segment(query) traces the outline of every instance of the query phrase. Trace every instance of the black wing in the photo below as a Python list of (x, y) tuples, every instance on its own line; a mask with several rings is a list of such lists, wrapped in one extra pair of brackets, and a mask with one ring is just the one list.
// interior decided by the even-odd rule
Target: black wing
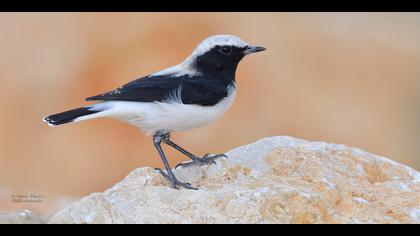
[(87, 98), (88, 101), (96, 100), (107, 101), (126, 101), (149, 102), (161, 102), (166, 100), (180, 88), (182, 102), (185, 104), (196, 104), (204, 106), (210, 106), (216, 104), (228, 95), (227, 90), (228, 83), (216, 80), (211, 80), (207, 78), (184, 76), (163, 75), (161, 76), (149, 76), (135, 80), (115, 90), (99, 95)]

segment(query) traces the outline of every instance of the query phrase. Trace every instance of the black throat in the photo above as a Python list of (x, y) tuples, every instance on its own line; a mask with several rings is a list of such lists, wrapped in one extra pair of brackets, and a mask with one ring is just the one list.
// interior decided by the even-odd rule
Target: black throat
[(235, 81), (235, 77), (236, 73), (237, 65), (228, 66), (224, 66), (220, 65), (216, 66), (205, 61), (197, 60), (193, 66), (194, 70), (198, 72), (198, 73), (203, 79), (214, 80), (221, 80), (228, 83), (231, 81)]
[(197, 56), (194, 60), (192, 64), (193, 69), (198, 72), (202, 76), (207, 78), (205, 79), (216, 80), (222, 80), (228, 83), (235, 80), (235, 76), (238, 65), (243, 57), (241, 50), (242, 49), (234, 48), (231, 56), (225, 56), (220, 53), (217, 48), (214, 48), (209, 51), (201, 55)]

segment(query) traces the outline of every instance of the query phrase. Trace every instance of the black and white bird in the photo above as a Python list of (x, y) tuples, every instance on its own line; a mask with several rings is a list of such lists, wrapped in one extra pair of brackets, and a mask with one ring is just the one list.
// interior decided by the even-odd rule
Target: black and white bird
[(146, 76), (128, 83), (110, 92), (86, 98), (87, 101), (100, 101), (92, 105), (78, 108), (49, 116), (43, 119), (51, 126), (56, 126), (68, 123), (103, 117), (108, 117), (117, 119), (140, 128), (148, 134), (153, 136), (153, 142), (166, 168), (166, 173), (160, 169), (156, 169), (167, 179), (169, 180), (174, 188), (181, 187), (189, 189), (196, 189), (189, 184), (180, 182), (173, 173), (161, 147), (162, 143), (169, 145), (193, 160), (189, 163), (206, 164), (214, 163), (215, 158), (225, 157), (225, 154), (211, 155), (207, 154), (203, 157), (197, 157), (171, 141), (170, 132), (192, 129), (212, 122), (223, 115), (233, 103), (236, 93), (236, 87), (235, 74), (238, 64), (244, 56), (256, 52), (265, 51), (264, 47), (250, 45), (238, 37), (231, 35), (215, 35), (203, 40), (195, 49), (189, 57), (180, 64)]

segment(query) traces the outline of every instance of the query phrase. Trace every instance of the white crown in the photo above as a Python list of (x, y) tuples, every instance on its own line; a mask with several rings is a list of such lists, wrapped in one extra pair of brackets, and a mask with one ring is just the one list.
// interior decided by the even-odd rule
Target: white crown
[(151, 74), (155, 76), (172, 74), (180, 76), (187, 74), (192, 75), (196, 75), (199, 73), (191, 66), (194, 62), (197, 57), (204, 54), (210, 50), (217, 45), (222, 46), (235, 46), (240, 48), (250, 45), (244, 41), (237, 36), (229, 35), (215, 35), (207, 38), (202, 41), (194, 50), (191, 55), (187, 58), (181, 63), (175, 66), (173, 66), (153, 74)]
[(250, 45), (238, 37), (233, 35), (215, 35), (207, 38), (200, 43), (195, 49), (191, 55), (191, 57), (195, 57), (203, 54), (207, 52), (216, 46), (216, 45), (221, 46), (235, 46), (241, 48)]

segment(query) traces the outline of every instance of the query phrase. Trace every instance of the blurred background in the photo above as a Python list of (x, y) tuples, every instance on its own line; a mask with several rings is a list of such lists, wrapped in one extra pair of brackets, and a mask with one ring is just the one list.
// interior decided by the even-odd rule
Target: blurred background
[[(198, 155), (225, 152), (235, 147), (253, 142), (266, 136), (285, 135), (306, 139), (346, 144), (385, 156), (420, 170), (420, 14), (416, 13), (0, 13), (0, 211), (27, 208), (46, 214), (51, 214), (75, 199), (93, 192), (105, 190), (124, 177), (133, 169), (144, 166), (158, 167), (162, 165), (149, 137), (129, 125), (112, 120), (104, 119), (51, 128), (41, 121), (44, 116), (87, 104), (83, 98), (113, 89), (131, 80), (179, 63), (185, 58), (202, 39), (214, 34), (235, 34), (250, 43), (266, 46), (267, 51), (249, 57), (242, 61), (237, 71), (238, 93), (235, 103), (222, 119), (205, 127), (173, 134), (175, 141)], [(41, 201), (37, 203), (18, 203), (13, 201), (15, 194), (39, 194)], [(172, 165), (187, 159), (180, 154), (166, 148)]]

